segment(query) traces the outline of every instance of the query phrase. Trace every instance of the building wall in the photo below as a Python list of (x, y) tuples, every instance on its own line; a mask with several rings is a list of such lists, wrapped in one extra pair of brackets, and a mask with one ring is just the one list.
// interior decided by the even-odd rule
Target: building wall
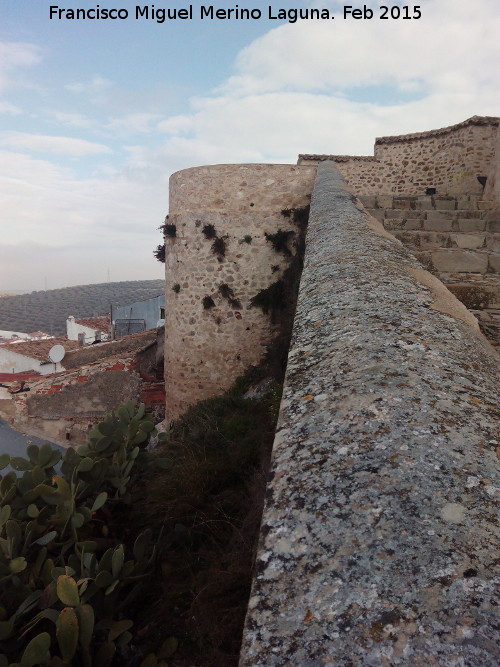
[(435, 188), (438, 194), (482, 194), (483, 188), (476, 177), (489, 177), (495, 158), (495, 149), (499, 118), (483, 117), (474, 117), (462, 123), (446, 128), (413, 134), (376, 139), (374, 156), (299, 156), (299, 164), (317, 163), (327, 157), (336, 162), (339, 171), (351, 188), (359, 195), (377, 195), (397, 193), (408, 195), (425, 194), (426, 188)]
[(61, 445), (80, 445), (86, 442), (89, 429), (104, 418), (106, 414), (128, 400), (132, 400), (137, 403), (140, 396), (142, 382), (136, 370), (135, 356), (133, 352), (102, 360), (71, 372), (60, 373), (38, 380), (30, 380), (28, 384), (30, 391), (25, 393), (17, 394), (11, 397), (14, 410), (10, 419), (14, 427), (27, 433), (47, 438), (51, 441)]
[[(71, 316), (66, 319), (67, 338), (70, 340), (78, 340), (78, 334), (82, 333), (85, 334), (85, 343), (90, 343), (94, 342), (96, 333), (97, 330), (87, 326), (81, 324), (75, 321), (75, 317)], [(109, 338), (109, 334), (105, 332), (101, 332), (101, 340), (106, 340)]]
[(113, 309), (113, 324), (119, 319), (141, 319), (145, 320), (147, 330), (155, 329), (158, 325), (160, 318), (160, 310), (164, 305), (164, 295), (159, 296), (149, 299)]
[[(224, 392), (249, 366), (259, 363), (277, 330), (270, 317), (251, 305), (252, 297), (279, 279), (288, 265), (288, 257), (282, 252), (277, 253), (265, 236), (281, 230), (297, 233), (297, 228), (290, 219), (282, 215), (282, 210), (308, 205), (316, 171), (316, 167), (287, 165), (256, 165), (214, 165), (184, 170), (172, 175), (170, 182), (170, 210), (168, 223), (176, 227), (176, 237), (166, 236), (165, 359), (166, 410), (168, 420), (177, 417), (192, 403)], [(215, 240), (204, 237), (203, 228), (212, 224), (218, 239), (224, 240), (225, 256), (214, 254), (212, 247)], [(233, 304), (219, 292), (222, 284), (232, 289)], [(203, 302), (207, 298), (213, 299), (214, 306), (206, 309)]]
[(26, 371), (32, 370), (36, 371), (42, 375), (45, 375), (64, 370), (64, 367), (59, 363), (56, 365), (52, 363), (46, 363), (42, 364), (39, 360), (23, 355), (17, 353), (9, 349), (4, 346), (0, 346), (0, 372), (9, 373), (20, 373)]

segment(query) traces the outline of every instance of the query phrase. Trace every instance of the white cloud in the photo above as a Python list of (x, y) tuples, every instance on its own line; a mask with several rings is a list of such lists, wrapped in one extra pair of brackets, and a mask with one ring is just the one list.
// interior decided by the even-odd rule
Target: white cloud
[(51, 136), (18, 132), (8, 132), (0, 134), (0, 144), (5, 147), (17, 150), (23, 150), (64, 155), (75, 157), (107, 153), (112, 153), (111, 149), (103, 144), (99, 144), (82, 139), (57, 136)]
[(4, 113), (14, 115), (18, 115), (22, 113), (22, 110), (18, 107), (14, 105), (7, 102), (0, 102), (0, 113)]
[[(66, 244), (77, 237), (97, 240), (103, 236), (103, 230), (114, 229), (118, 234), (115, 242), (118, 247), (122, 244), (122, 236), (127, 233), (148, 234), (155, 228), (156, 218), (148, 223), (148, 215), (145, 211), (145, 201), (149, 207), (159, 206), (158, 225), (165, 206), (165, 197), (160, 191), (155, 195), (156, 182), (152, 184), (135, 182), (122, 173), (105, 178), (76, 179), (70, 169), (60, 167), (47, 160), (39, 160), (14, 152), (0, 152), (0, 207), (5, 227), (2, 231), (3, 241), (14, 243), (21, 238), (29, 238), (34, 241), (57, 246)], [(47, 234), (49, 229), (56, 229), (57, 233), (51, 234), (49, 244)]]
[[(458, 83), (475, 87), (477, 81), (498, 81), (498, 35), (500, 31), (500, 20), (496, 0), (477, 0), (473, 3), (459, 2), (452, 0), (432, 0), (422, 5), (422, 18), (418, 20), (357, 20), (343, 21), (339, 16), (333, 21), (304, 21), (300, 23), (283, 25), (269, 32), (241, 51), (236, 61), (236, 72), (222, 88), (222, 93), (243, 94), (281, 90), (326, 91), (346, 90), (354, 86), (393, 84), (403, 89), (416, 87), (425, 92), (449, 91)], [(448, 73), (454, 73), (455, 78), (451, 81)]]
[(48, 245), (35, 243), (28, 241), (12, 245), (0, 245), (0, 283), (3, 291), (16, 290), (35, 290), (54, 289), (67, 286), (130, 280), (150, 280), (164, 278), (164, 267), (155, 260), (152, 254), (153, 246), (151, 241), (139, 244), (134, 244), (132, 248), (115, 247), (111, 245), (74, 243), (59, 247), (52, 247)]
[(75, 81), (63, 87), (68, 91), (88, 103), (95, 105), (107, 104), (111, 92), (115, 85), (109, 80), (99, 75), (95, 75), (91, 78), (83, 81)]
[[(499, 17), (494, 0), (476, 0), (475, 4), (450, 0), (426, 0), (421, 21), (332, 21), (324, 24), (311, 21), (282, 25), (248, 45), (237, 57), (233, 74), (208, 96), (192, 98), (183, 112), (166, 115), (168, 90), (148, 97), (148, 91), (118, 90), (114, 83), (100, 75), (65, 86), (77, 99), (78, 107), (51, 112), (53, 120), (79, 130), (79, 138), (13, 132), (3, 135), (3, 145), (11, 150), (0, 154), (0, 209), (7, 224), (3, 241), (12, 245), (8, 257), (22, 259), (24, 242), (36, 243), (31, 252), (47, 258), (44, 267), (61, 266), (61, 285), (104, 280), (103, 265), (110, 266), (113, 280), (118, 270), (144, 278), (161, 268), (152, 257), (152, 249), (161, 241), (157, 229), (167, 211), (168, 177), (173, 171), (202, 164), (250, 162), (295, 162), (300, 153), (373, 154), (374, 137), (428, 130), (460, 122), (473, 115), (498, 115), (499, 87), (497, 80)], [(51, 154), (73, 157), (106, 156), (105, 160), (96, 159), (92, 178), (77, 178), (72, 170), (50, 160)], [(24, 152), (43, 151), (45, 160), (38, 160)], [(40, 273), (45, 263), (37, 257), (32, 266)], [(85, 115), (85, 104), (104, 104)], [(107, 145), (112, 134), (114, 153)]]
[(114, 132), (125, 134), (136, 133), (148, 133), (154, 130), (154, 123), (160, 120), (162, 116), (160, 114), (148, 113), (133, 113), (122, 116), (113, 118), (107, 123), (106, 128)]
[(41, 50), (37, 45), (23, 42), (0, 42), (0, 91), (4, 90), (11, 81), (11, 71), (20, 67), (24, 67), (33, 65), (39, 62), (41, 58)]
[(158, 130), (167, 136), (160, 153), (170, 161), (177, 154), (178, 169), (191, 159), (190, 165), (228, 161), (295, 161), (299, 152), (372, 154), (374, 138), (378, 136), (423, 131), (460, 122), (473, 115), (497, 115), (499, 102), (498, 37), (500, 33), (500, 16), (496, 10), (496, 0), (477, 0), (474, 4), (444, 0), (432, 0), (422, 6), (421, 20), (387, 20), (343, 21), (339, 16), (333, 21), (307, 21), (279, 26), (254, 41), (241, 51), (235, 62), (235, 72), (209, 97), (192, 99), (190, 112), (168, 118), (158, 123)]
[(87, 117), (82, 114), (78, 113), (66, 113), (58, 111), (48, 111), (48, 115), (54, 119), (57, 123), (74, 127), (87, 128), (91, 127), (92, 121)]

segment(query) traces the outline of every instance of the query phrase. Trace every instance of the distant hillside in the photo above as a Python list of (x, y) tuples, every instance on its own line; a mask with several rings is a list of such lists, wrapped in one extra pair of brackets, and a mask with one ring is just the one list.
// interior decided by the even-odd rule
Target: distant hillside
[(70, 315), (80, 318), (104, 315), (110, 311), (110, 303), (114, 307), (126, 305), (133, 302), (148, 299), (163, 293), (164, 289), (164, 280), (131, 281), (77, 286), (59, 289), (33, 292), (19, 295), (0, 298), (0, 329), (30, 333), (36, 331), (42, 331), (56, 335), (66, 335), (66, 319)]

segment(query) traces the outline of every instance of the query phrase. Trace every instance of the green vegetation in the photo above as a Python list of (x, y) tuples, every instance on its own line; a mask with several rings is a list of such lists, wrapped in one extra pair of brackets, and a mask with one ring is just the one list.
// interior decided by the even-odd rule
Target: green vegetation
[(27, 446), (27, 458), (1, 455), (0, 469), (9, 464), (23, 476), (9, 471), (0, 482), (0, 665), (30, 667), (34, 665), (98, 667), (113, 664), (126, 664), (127, 646), (132, 638), (133, 622), (128, 615), (152, 571), (156, 553), (151, 530), (142, 530), (124, 544), (118, 536), (124, 531), (119, 519), (132, 499), (131, 490), (138, 470), (154, 464), (167, 468), (171, 462), (144, 451), (151, 434), (156, 434), (155, 427), (143, 404), (137, 409), (131, 401), (110, 414), (89, 433), (88, 445), (68, 449), (63, 457), (48, 444)]
[(242, 305), (239, 299), (235, 298), (234, 291), (225, 283), (219, 285), (218, 291), (222, 297), (226, 299), (231, 307), (238, 310), (242, 308)]
[(292, 254), (288, 246), (288, 243), (295, 234), (295, 232), (291, 231), (286, 231), (279, 229), (276, 233), (272, 234), (265, 233), (266, 240), (270, 242), (276, 252), (282, 252), (289, 257)]
[(165, 242), (164, 244), (158, 245), (156, 249), (153, 252), (154, 257), (161, 263), (165, 263), (166, 257), (166, 249)]
[(176, 237), (176, 225), (174, 224), (166, 224), (162, 226), (162, 227), (164, 231), (164, 235), (168, 237), (172, 238)]
[(203, 298), (202, 302), (204, 310), (208, 310), (215, 307), (215, 303), (212, 297), (208, 295), (207, 295)]
[(202, 232), (206, 239), (213, 239), (217, 237), (217, 233), (215, 228), (213, 224), (207, 224), (202, 228)]
[(178, 667), (236, 667), (250, 587), (269, 462), (281, 389), (275, 381), (263, 400), (247, 400), (242, 397), (248, 387), (270, 371), (266, 368), (239, 379), (227, 395), (198, 403), (161, 438), (160, 445), (169, 458), (147, 453), (145, 447), (151, 435), (157, 435), (151, 417), (129, 403), (119, 408), (91, 431), (88, 444), (62, 454), (47, 445), (27, 447), (27, 458), (0, 456), (1, 469), (9, 463), (23, 476), (8, 472), (0, 481), (0, 665), (42, 665), (48, 667), (152, 666), (174, 664)]
[(239, 379), (231, 391), (224, 396), (202, 402), (191, 408), (183, 418), (174, 424), (169, 434), (166, 449), (173, 466), (167, 472), (157, 471), (138, 486), (138, 495), (130, 517), (131, 525), (151, 530), (154, 535), (162, 531), (158, 569), (148, 602), (139, 621), (147, 633), (146, 639), (154, 649), (166, 635), (175, 636), (180, 643), (173, 664), (177, 667), (236, 667), (250, 588), (270, 457), (281, 388), (277, 382), (273, 383), (266, 398), (258, 401), (241, 398), (249, 385), (261, 379), (267, 369)]
[(251, 300), (251, 304), (260, 308), (266, 314), (270, 313), (273, 321), (276, 321), (277, 314), (281, 311), (286, 308), (288, 302), (286, 285), (283, 280), (278, 280), (270, 285), (268, 288), (263, 289), (254, 296)]
[(211, 248), (212, 253), (220, 259), (225, 256), (226, 250), (226, 245), (225, 238), (221, 237), (217, 237), (213, 242)]
[(0, 329), (25, 332), (43, 331), (54, 335), (66, 335), (66, 320), (69, 315), (73, 315), (77, 318), (92, 317), (108, 313), (111, 305), (116, 307), (151, 298), (163, 293), (165, 280), (129, 281), (69, 287), (55, 290), (38, 291), (20, 295), (0, 298)]

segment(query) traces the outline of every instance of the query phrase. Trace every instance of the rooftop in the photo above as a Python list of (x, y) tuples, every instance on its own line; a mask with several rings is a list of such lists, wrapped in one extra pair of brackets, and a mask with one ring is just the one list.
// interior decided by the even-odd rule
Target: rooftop
[(107, 332), (109, 328), (110, 324), (110, 320), (109, 315), (105, 315), (107, 316), (103, 316), (88, 318), (80, 318), (75, 320), (78, 324), (98, 331)]
[(8, 349), (9, 351), (42, 361), (49, 361), (48, 353), (53, 346), (57, 344), (63, 345), (66, 351), (78, 348), (79, 346), (78, 341), (72, 341), (65, 338), (57, 338), (53, 338), (38, 340), (20, 341), (8, 342), (2, 346), (4, 349)]

